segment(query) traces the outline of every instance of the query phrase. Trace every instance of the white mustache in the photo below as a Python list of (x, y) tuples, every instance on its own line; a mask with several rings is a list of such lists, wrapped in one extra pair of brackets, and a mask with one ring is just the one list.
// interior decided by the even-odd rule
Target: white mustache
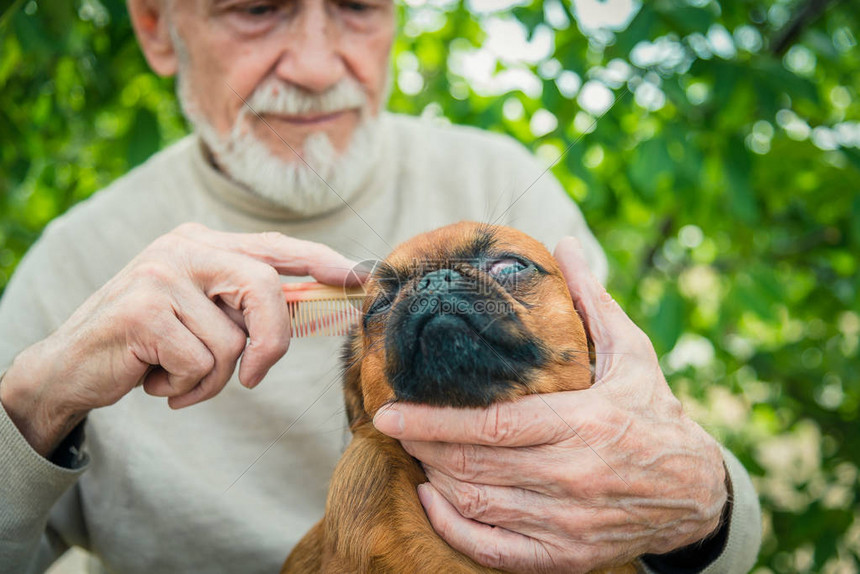
[(308, 92), (288, 83), (270, 77), (263, 81), (254, 91), (248, 101), (248, 106), (257, 113), (284, 115), (324, 114), (353, 109), (363, 109), (367, 103), (367, 98), (359, 83), (350, 77), (346, 77), (326, 91), (320, 94), (316, 94)]

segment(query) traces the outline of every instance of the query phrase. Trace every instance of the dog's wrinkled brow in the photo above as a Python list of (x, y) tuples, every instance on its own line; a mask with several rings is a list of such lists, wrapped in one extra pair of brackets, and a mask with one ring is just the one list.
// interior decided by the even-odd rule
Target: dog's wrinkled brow
[(476, 230), (473, 237), (463, 245), (448, 252), (440, 248), (440, 255), (443, 255), (443, 259), (434, 258), (430, 260), (414, 260), (408, 264), (394, 265), (384, 262), (375, 269), (373, 277), (379, 283), (398, 284), (413, 277), (441, 267), (448, 267), (458, 263), (473, 263), (478, 262), (490, 255), (498, 242), (494, 229), (482, 227)]
[(451, 255), (452, 259), (461, 260), (477, 260), (487, 255), (497, 242), (494, 230), (481, 228), (476, 231), (472, 240), (460, 248), (453, 251)]

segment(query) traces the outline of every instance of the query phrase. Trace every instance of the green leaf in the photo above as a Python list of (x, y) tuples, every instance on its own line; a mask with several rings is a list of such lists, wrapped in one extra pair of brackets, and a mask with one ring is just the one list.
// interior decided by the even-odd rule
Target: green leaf
[(671, 8), (664, 11), (661, 15), (672, 23), (675, 29), (683, 35), (694, 33), (706, 34), (710, 28), (715, 22), (714, 14), (709, 10), (701, 7), (680, 5)]
[(762, 59), (754, 62), (751, 70), (753, 77), (757, 77), (762, 84), (762, 90), (769, 86), (776, 94), (785, 94), (794, 99), (804, 99), (817, 105), (820, 101), (817, 87), (811, 80), (797, 75), (785, 68), (781, 62), (768, 59)]
[(661, 137), (656, 137), (642, 143), (638, 146), (632, 163), (629, 169), (629, 174), (631, 181), (644, 199), (652, 200), (656, 197), (658, 186), (663, 177), (673, 174), (674, 164), (667, 150), (665, 140)]
[(128, 146), (127, 151), (127, 158), (129, 166), (134, 166), (138, 165), (144, 161), (159, 149), (161, 137), (158, 122), (156, 118), (152, 112), (145, 108), (140, 108), (136, 114), (132, 126), (127, 135)]
[(842, 152), (849, 161), (852, 166), (860, 172), (860, 150), (854, 148), (846, 147), (841, 149)]
[(666, 291), (660, 299), (657, 311), (652, 319), (649, 332), (658, 355), (666, 354), (675, 346), (684, 328), (684, 303), (682, 298), (674, 287), (668, 286)]
[(563, 69), (573, 71), (577, 73), (581, 78), (587, 71), (586, 61), (583, 56), (584, 48), (587, 44), (578, 32), (575, 34), (568, 34), (565, 39), (560, 42), (557, 50), (555, 56), (562, 65)]
[(564, 106), (566, 108), (571, 106), (571, 102), (563, 97), (559, 91), (554, 80), (544, 80), (543, 83), (542, 96), (542, 100), (545, 108), (553, 112), (558, 118), (559, 112)]
[(849, 231), (849, 237), (851, 242), (854, 247), (856, 254), (860, 248), (860, 196), (856, 196), (852, 201)]
[(525, 26), (528, 32), (528, 38), (531, 39), (536, 27), (544, 23), (544, 16), (542, 6), (542, 2), (538, 3), (533, 2), (531, 5), (517, 7), (513, 9), (513, 16)]
[(751, 154), (746, 148), (744, 141), (739, 138), (732, 138), (725, 151), (723, 164), (726, 186), (725, 190), (730, 202), (730, 211), (742, 221), (749, 224), (755, 223), (759, 218), (759, 211), (756, 201), (755, 192), (752, 187), (750, 177), (752, 167)]
[(741, 67), (731, 62), (716, 60), (708, 64), (712, 71), (714, 76), (713, 95), (713, 103), (719, 108), (728, 104), (735, 88), (735, 85), (742, 73)]
[(734, 283), (730, 296), (732, 304), (739, 310), (751, 311), (761, 319), (772, 322), (777, 319), (775, 306), (776, 300), (770, 296), (769, 289), (758, 282), (767, 275), (761, 272), (755, 273), (744, 272), (738, 275)]
[(595, 176), (595, 174), (582, 163), (582, 159), (587, 146), (585, 140), (582, 140), (569, 149), (564, 159), (564, 162), (570, 172), (583, 181), (590, 192), (602, 193), (602, 185)]
[(657, 16), (649, 2), (643, 2), (642, 6), (632, 20), (626, 29), (616, 34), (616, 39), (613, 53), (617, 53), (627, 55), (635, 45), (642, 41), (651, 39), (652, 31), (657, 21)]
[(49, 35), (45, 29), (45, 24), (41, 19), (25, 14), (24, 11), (19, 10), (12, 16), (12, 23), (16, 36), (19, 40), (23, 51), (34, 53), (40, 58), (44, 58), (53, 51), (53, 44)]

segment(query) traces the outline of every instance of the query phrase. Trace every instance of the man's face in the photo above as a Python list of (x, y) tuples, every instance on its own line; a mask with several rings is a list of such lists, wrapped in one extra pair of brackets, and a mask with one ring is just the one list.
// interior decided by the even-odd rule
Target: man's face
[(245, 125), (255, 139), (265, 144), (272, 154), (290, 162), (297, 161), (292, 149), (301, 150), (306, 137), (317, 132), (325, 133), (338, 153), (346, 149), (364, 113), (376, 115), (384, 102), (389, 57), (394, 31), (394, 0), (180, 0), (172, 2), (171, 22), (184, 45), (189, 63), (182, 71), (197, 110), (223, 139), (235, 126), (240, 112), (258, 88), (274, 82), (295, 87), (311, 96), (324, 94), (339, 83), (350, 81), (364, 93), (366, 104), (363, 110), (355, 107), (328, 112), (310, 111), (282, 113), (262, 112), (260, 117), (246, 111)]

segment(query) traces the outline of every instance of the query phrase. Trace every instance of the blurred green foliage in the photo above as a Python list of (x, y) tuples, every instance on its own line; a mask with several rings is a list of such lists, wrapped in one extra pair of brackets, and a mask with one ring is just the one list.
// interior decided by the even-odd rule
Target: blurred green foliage
[[(653, 340), (672, 386), (694, 417), (738, 454), (753, 476), (763, 504), (765, 538), (759, 562), (760, 572), (857, 572), (860, 553), (857, 488), (860, 459), (858, 353), (860, 337), (860, 97), (859, 10), (854, 2), (832, 2), (820, 17), (808, 10), (822, 2), (743, 0), (656, 0), (642, 4), (620, 0), (526, 0), (507, 7), (495, 0), (410, 0), (401, 7), (401, 34), (395, 45), (392, 109), (511, 134), (534, 150), (581, 205), (612, 263), (611, 291)], [(19, 2), (2, 10), (0, 26), (0, 289), (26, 249), (50, 220), (187, 132), (168, 81), (150, 74), (133, 37), (123, 1), (78, 0), (73, 2)]]

